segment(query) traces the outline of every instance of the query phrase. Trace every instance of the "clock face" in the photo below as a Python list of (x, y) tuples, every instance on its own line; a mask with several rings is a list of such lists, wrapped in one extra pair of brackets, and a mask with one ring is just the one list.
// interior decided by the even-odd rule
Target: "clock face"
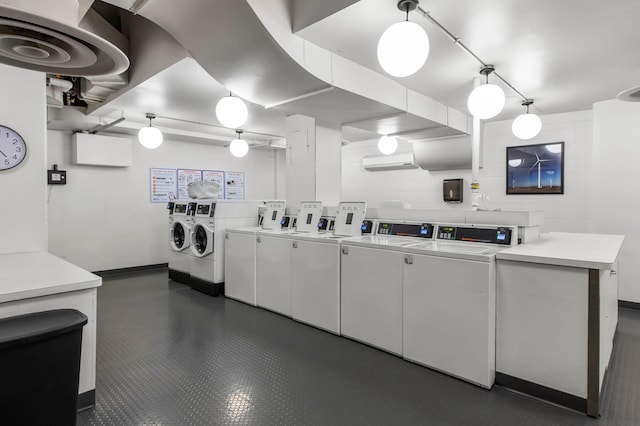
[(0, 171), (10, 169), (17, 166), (25, 159), (27, 148), (24, 139), (14, 130), (6, 126), (0, 125)]

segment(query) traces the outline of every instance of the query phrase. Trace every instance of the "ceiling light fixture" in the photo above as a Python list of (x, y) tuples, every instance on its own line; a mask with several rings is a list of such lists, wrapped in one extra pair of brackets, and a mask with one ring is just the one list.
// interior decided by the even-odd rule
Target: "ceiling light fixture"
[(152, 119), (156, 118), (156, 115), (151, 113), (147, 113), (145, 117), (149, 119), (149, 126), (144, 127), (139, 130), (138, 135), (138, 139), (141, 145), (149, 149), (154, 149), (158, 147), (162, 144), (163, 140), (163, 135), (161, 131), (156, 127), (152, 127), (151, 122)]
[(231, 154), (236, 157), (240, 158), (246, 156), (249, 150), (249, 147), (246, 141), (240, 139), (241, 135), (243, 131), (239, 129), (235, 131), (238, 135), (237, 139), (234, 139), (231, 143), (229, 147)]
[[(416, 11), (426, 19), (441, 30), (452, 42), (481, 64), (483, 69), (491, 68), (490, 72), (506, 86), (519, 96), (524, 101), (530, 99), (526, 97), (504, 78), (496, 72), (493, 66), (487, 64), (464, 44), (461, 39), (453, 34), (439, 22), (430, 15), (431, 14), (417, 5)], [(485, 88), (480, 91), (489, 91), (495, 89), (487, 89)], [(474, 91), (488, 85), (485, 85), (477, 87)], [(501, 89), (502, 96), (505, 96)]]
[(394, 137), (385, 135), (380, 138), (378, 142), (378, 150), (383, 154), (388, 155), (393, 153), (397, 150), (398, 144), (397, 139)]
[(219, 100), (216, 106), (216, 117), (223, 126), (234, 129), (241, 127), (246, 121), (248, 117), (248, 111), (244, 102), (240, 98), (232, 96), (231, 91), (229, 96), (224, 97)]
[(505, 95), (502, 89), (498, 85), (488, 83), (488, 76), (496, 69), (491, 65), (487, 65), (482, 67), (479, 73), (486, 76), (486, 83), (475, 88), (471, 93), (468, 98), (467, 106), (472, 115), (480, 119), (489, 119), (494, 117), (500, 113), (504, 107), (505, 101)]
[(396, 77), (406, 77), (415, 73), (424, 65), (429, 53), (429, 39), (425, 31), (419, 24), (408, 21), (409, 12), (416, 9), (419, 2), (418, 0), (398, 0), (397, 5), (399, 10), (406, 12), (406, 20), (392, 25), (383, 33), (379, 40), (377, 50), (377, 54), (379, 62), (384, 71)]
[(541, 119), (535, 114), (529, 113), (529, 106), (535, 102), (531, 99), (527, 99), (522, 102), (522, 106), (526, 106), (526, 113), (519, 115), (513, 122), (512, 127), (512, 131), (515, 136), (520, 139), (525, 140), (531, 139), (539, 134), (542, 126)]

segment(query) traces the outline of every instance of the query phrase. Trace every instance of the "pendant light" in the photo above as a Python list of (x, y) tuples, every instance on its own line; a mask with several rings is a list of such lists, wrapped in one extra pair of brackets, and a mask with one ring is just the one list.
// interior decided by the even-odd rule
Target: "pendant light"
[(488, 75), (496, 69), (491, 65), (487, 65), (480, 70), (480, 74), (486, 75), (486, 83), (475, 88), (471, 93), (468, 98), (467, 106), (472, 115), (480, 119), (489, 119), (494, 117), (500, 113), (504, 107), (505, 101), (505, 95), (502, 89), (497, 85), (488, 83)]
[(246, 122), (248, 115), (247, 107), (241, 98), (235, 97), (230, 93), (229, 96), (224, 97), (219, 100), (216, 106), (216, 117), (221, 124), (226, 127), (235, 129), (241, 127)]
[(378, 150), (383, 154), (388, 155), (394, 153), (396, 150), (398, 145), (397, 138), (388, 136), (385, 135), (380, 138), (378, 142)]
[(240, 158), (246, 156), (249, 150), (249, 147), (246, 141), (239, 138), (243, 132), (242, 130), (236, 130), (237, 135), (238, 133), (238, 138), (233, 140), (230, 145), (229, 148), (232, 155)]
[(538, 135), (542, 126), (541, 119), (535, 114), (529, 113), (529, 106), (533, 104), (533, 99), (525, 99), (521, 104), (526, 107), (526, 113), (518, 116), (514, 121), (512, 125), (512, 132), (518, 139), (526, 140), (530, 139)]
[(377, 50), (377, 54), (379, 62), (384, 71), (396, 77), (405, 77), (414, 74), (424, 65), (429, 53), (429, 39), (424, 29), (416, 23), (408, 21), (409, 11), (415, 10), (419, 2), (418, 0), (399, 0), (397, 4), (398, 9), (406, 12), (406, 20), (392, 25), (383, 33), (379, 40)]
[(162, 144), (163, 140), (163, 135), (161, 131), (156, 127), (152, 127), (151, 120), (156, 118), (156, 115), (151, 113), (147, 113), (145, 117), (149, 119), (149, 126), (144, 127), (139, 130), (138, 135), (138, 139), (141, 145), (149, 149), (154, 149), (158, 147)]

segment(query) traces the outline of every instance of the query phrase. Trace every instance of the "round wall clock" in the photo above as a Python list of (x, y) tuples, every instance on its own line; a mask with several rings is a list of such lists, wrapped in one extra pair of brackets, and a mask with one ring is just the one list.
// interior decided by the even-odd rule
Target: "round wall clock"
[(27, 148), (25, 141), (16, 131), (4, 125), (0, 125), (0, 171), (7, 170), (17, 166), (25, 159)]

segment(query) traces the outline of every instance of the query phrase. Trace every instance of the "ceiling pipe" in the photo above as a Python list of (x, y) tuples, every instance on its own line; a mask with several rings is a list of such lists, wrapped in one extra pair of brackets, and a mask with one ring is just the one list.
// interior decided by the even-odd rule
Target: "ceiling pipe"
[[(462, 42), (460, 38), (454, 35), (435, 19), (430, 14), (430, 12), (426, 11), (419, 6), (416, 9), (418, 13), (437, 27), (449, 38), (464, 51), (480, 63), (482, 68), (492, 67), (488, 64), (487, 64), (473, 52)], [(525, 101), (529, 99), (528, 97), (523, 94), (497, 72), (495, 70), (491, 73), (511, 90), (519, 96)]]
[(61, 88), (63, 92), (66, 92), (72, 89), (73, 85), (71, 81), (63, 79), (61, 79), (53, 77), (47, 77), (47, 85), (59, 87)]

